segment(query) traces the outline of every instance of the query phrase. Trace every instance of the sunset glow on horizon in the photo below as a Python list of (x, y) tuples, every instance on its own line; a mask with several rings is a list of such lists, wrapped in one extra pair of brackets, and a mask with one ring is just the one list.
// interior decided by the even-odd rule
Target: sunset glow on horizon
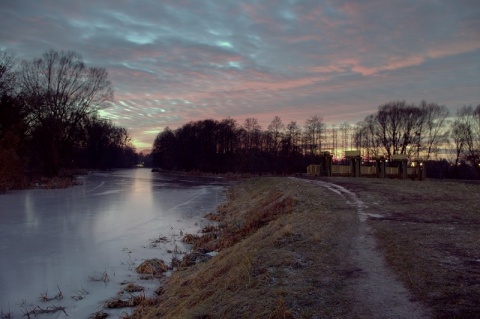
[(210, 118), (219, 120), (230, 117), (241, 125), (246, 117), (255, 117), (264, 129), (276, 115), (286, 123), (295, 121), (302, 126), (310, 116), (318, 115), (329, 125), (345, 122), (355, 123), (376, 111), (379, 105), (396, 99), (416, 103), (425, 100), (447, 106), (453, 111), (464, 105), (480, 104), (480, 5), (477, 0), (453, 1), (379, 1), (300, 1), (290, 0), (268, 1), (185, 1), (169, 0), (150, 2), (87, 1), (77, 2), (21, 0), (2, 1), (0, 13), (0, 50), (10, 50), (20, 59), (36, 58), (49, 49), (75, 51), (81, 54), (87, 66), (106, 67), (115, 92), (115, 101), (99, 113), (118, 125), (127, 128), (138, 150), (150, 148), (156, 135), (166, 127), (176, 128), (188, 122)]

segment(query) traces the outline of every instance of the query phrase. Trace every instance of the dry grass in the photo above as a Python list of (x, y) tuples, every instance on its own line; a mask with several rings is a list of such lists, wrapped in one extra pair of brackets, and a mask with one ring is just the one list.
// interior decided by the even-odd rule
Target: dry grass
[(336, 182), (356, 192), (364, 202), (369, 203), (368, 212), (381, 214), (382, 217), (370, 219), (369, 222), (379, 239), (380, 247), (385, 253), (388, 262), (397, 272), (416, 297), (433, 310), (436, 318), (474, 318), (480, 313), (480, 184), (471, 184), (459, 182), (446, 182), (432, 181), (418, 182), (393, 180), (343, 179), (335, 179)]
[(168, 267), (162, 260), (155, 258), (151, 259), (148, 259), (143, 262), (138, 266), (135, 268), (136, 272), (144, 275), (148, 275), (153, 277), (157, 277), (164, 273), (168, 271)]
[[(178, 271), (165, 280), (155, 304), (139, 306), (130, 318), (357, 318), (348, 299), (351, 280), (360, 273), (351, 260), (352, 239), (357, 233), (359, 223), (356, 211), (337, 195), (323, 188), (297, 180), (277, 178), (256, 178), (236, 184), (228, 192), (228, 202), (220, 206), (209, 218), (217, 222), (214, 227), (208, 227), (203, 235), (187, 235), (184, 240), (194, 245), (196, 252), (191, 256), (192, 262), (183, 261)], [(384, 252), (388, 262), (415, 296), (434, 312), (435, 318), (471, 318), (480, 313), (480, 184), (341, 178), (331, 178), (332, 181), (354, 191), (367, 206), (364, 212), (375, 214), (368, 221), (378, 238), (379, 248)], [(197, 262), (207, 251), (219, 251), (216, 256), (204, 263)]]
[(141, 295), (131, 295), (128, 299), (114, 298), (110, 300), (105, 303), (105, 307), (111, 309), (115, 309), (128, 307), (132, 307), (143, 306), (143, 307), (150, 306), (154, 305), (156, 301), (152, 298), (148, 298), (143, 294), (139, 294)]
[(122, 292), (126, 292), (131, 293), (144, 291), (145, 289), (144, 287), (134, 283), (128, 283), (122, 290)]
[(91, 314), (90, 319), (104, 319), (108, 317), (109, 315), (106, 313), (102, 311), (97, 311), (99, 312), (95, 312), (92, 316)]
[(352, 318), (347, 298), (345, 280), (356, 272), (349, 260), (350, 243), (358, 222), (355, 214), (346, 203), (339, 202), (320, 188), (299, 181), (277, 178), (261, 178), (239, 183), (230, 190), (228, 203), (221, 206), (213, 216), (219, 223), (218, 229), (210, 229), (204, 237), (188, 236), (201, 251), (218, 250), (218, 254), (206, 263), (199, 263), (176, 271), (163, 285), (157, 306), (152, 307), (139, 307), (132, 318), (304, 318), (325, 317)]
[(0, 311), (0, 318), (3, 319), (9, 319), (13, 318), (13, 316), (11, 312), (9, 311), (4, 313), (2, 308)]
[(93, 281), (99, 282), (100, 281), (105, 283), (106, 284), (110, 280), (107, 272), (105, 271), (101, 274), (97, 274), (89, 277), (90, 280)]

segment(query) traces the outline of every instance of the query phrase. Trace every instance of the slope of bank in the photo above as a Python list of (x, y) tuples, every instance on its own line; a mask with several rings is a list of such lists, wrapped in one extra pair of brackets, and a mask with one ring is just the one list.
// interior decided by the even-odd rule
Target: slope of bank
[(166, 281), (156, 307), (150, 308), (137, 309), (137, 318), (248, 318), (343, 317), (349, 314), (350, 308), (337, 306), (347, 304), (344, 280), (356, 272), (348, 257), (351, 239), (355, 234), (357, 219), (354, 211), (346, 204), (320, 193), (318, 187), (300, 181), (275, 178), (250, 179), (237, 185), (230, 190), (228, 203), (219, 208), (217, 218), (221, 227), (211, 241), (204, 242), (203, 246), (220, 249), (219, 253), (208, 262), (180, 269)]
[[(480, 253), (478, 245), (480, 186), (454, 183), (422, 182), (341, 178), (315, 182), (289, 178), (260, 178), (247, 180), (237, 184), (230, 189), (227, 203), (210, 217), (218, 221), (218, 227), (212, 228), (203, 237), (189, 236), (196, 248), (203, 252), (215, 250), (219, 253), (207, 262), (201, 262), (189, 267), (181, 267), (165, 281), (155, 305), (136, 309), (135, 318), (380, 318), (388, 313), (391, 318), (429, 317), (432, 309), (434, 317), (467, 317), (478, 310)], [(403, 306), (395, 308), (388, 302), (400, 302)]]

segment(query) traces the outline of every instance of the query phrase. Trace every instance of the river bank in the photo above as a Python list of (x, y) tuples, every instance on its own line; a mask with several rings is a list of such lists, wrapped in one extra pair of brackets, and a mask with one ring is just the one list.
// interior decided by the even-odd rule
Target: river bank
[[(138, 307), (131, 318), (378, 318), (386, 316), (400, 318), (467, 317), (479, 312), (480, 280), (480, 249), (478, 245), (480, 225), (480, 186), (469, 184), (367, 179), (332, 178), (316, 182), (292, 178), (255, 178), (238, 183), (230, 189), (227, 203), (219, 207), (216, 213), (209, 217), (217, 223), (203, 236), (196, 236), (192, 242), (200, 252), (216, 251), (215, 256), (208, 261), (180, 268), (169, 278), (165, 278), (153, 305)], [(390, 282), (372, 282), (379, 276)], [(378, 288), (373, 293), (369, 286)]]
[(8, 192), (0, 196), (0, 284), (0, 318), (16, 318), (39, 315), (43, 318), (89, 318), (93, 313), (104, 312), (114, 318), (128, 309), (105, 309), (106, 304), (121, 294), (126, 298), (139, 287), (129, 287), (129, 283), (143, 286), (140, 293), (150, 297), (158, 286), (157, 280), (145, 280), (134, 271), (145, 259), (156, 258), (167, 261), (186, 250), (180, 241), (182, 232), (195, 232), (203, 226), (205, 213), (212, 211), (224, 199), (224, 186), (217, 183), (191, 182), (151, 173), (149, 169), (138, 168), (126, 170), (95, 172), (77, 177), (81, 185), (58, 189), (33, 188), (26, 190)]

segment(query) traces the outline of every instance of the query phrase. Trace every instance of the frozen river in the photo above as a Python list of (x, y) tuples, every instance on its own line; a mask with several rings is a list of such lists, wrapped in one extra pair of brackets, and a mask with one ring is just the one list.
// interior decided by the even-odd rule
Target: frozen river
[[(102, 309), (103, 303), (117, 294), (123, 281), (136, 282), (146, 288), (146, 293), (151, 295), (159, 282), (140, 281), (133, 268), (146, 258), (156, 258), (168, 260), (172, 257), (167, 251), (180, 244), (180, 233), (195, 233), (206, 222), (202, 216), (211, 211), (224, 199), (224, 186), (217, 184), (202, 184), (154, 173), (147, 169), (134, 169), (104, 173), (94, 173), (79, 178), (83, 184), (72, 188), (57, 190), (36, 189), (11, 192), (0, 196), (0, 309), (4, 316), (10, 312), (14, 318), (23, 317), (24, 312), (37, 306), (45, 309), (52, 306), (64, 307), (69, 318), (85, 318)], [(64, 299), (41, 302), (40, 297), (44, 294), (51, 298), (58, 294), (60, 288)], [(63, 312), (44, 314), (40, 318), (67, 318)], [(90, 277), (99, 277), (106, 272), (110, 280), (108, 283), (92, 281)], [(152, 239), (166, 236), (170, 242), (151, 246)]]

